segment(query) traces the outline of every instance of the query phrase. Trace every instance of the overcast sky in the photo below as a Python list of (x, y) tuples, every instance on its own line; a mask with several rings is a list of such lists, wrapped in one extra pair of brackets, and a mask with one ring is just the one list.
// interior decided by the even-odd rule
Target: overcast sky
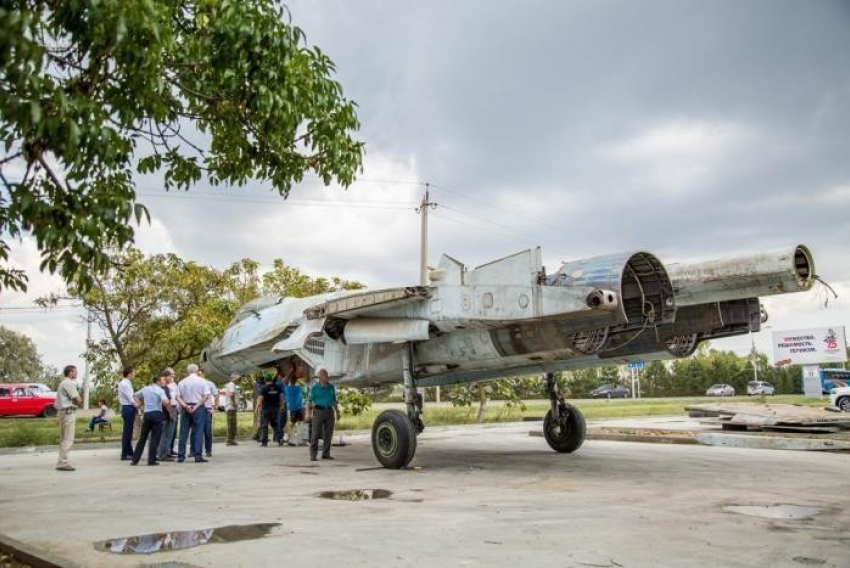
[[(334, 60), (347, 96), (357, 102), (367, 153), (361, 180), (348, 189), (324, 188), (311, 177), (284, 202), (262, 185), (211, 193), (203, 184), (188, 194), (165, 195), (156, 177), (138, 178), (138, 190), (153, 214), (152, 224), (139, 229), (137, 243), (147, 253), (169, 251), (220, 268), (247, 256), (268, 266), (277, 256), (315, 276), (339, 276), (375, 286), (418, 283), (419, 221), (413, 209), (427, 181), (433, 184), (429, 261), (434, 265), (443, 251), (473, 266), (540, 244), (550, 272), (563, 260), (643, 248), (670, 262), (747, 253), (804, 243), (812, 247), (818, 272), (840, 295), (824, 308), (825, 290), (766, 300), (772, 330), (850, 324), (850, 2), (757, 1), (667, 2), (463, 1), (405, 2), (301, 0), (288, 3), (295, 23)], [(79, 310), (66, 308), (47, 313), (0, 309), (0, 324), (33, 336), (46, 361), (57, 366), (80, 361), (85, 332)], [(35, 296), (62, 288), (58, 279), (37, 274), (38, 254), (28, 240), (14, 249), (13, 258), (30, 272), (31, 295), (4, 293), (0, 307), (29, 306)], [(718, 341), (716, 347), (745, 352), (749, 338)], [(770, 349), (769, 331), (755, 337), (762, 351)]]

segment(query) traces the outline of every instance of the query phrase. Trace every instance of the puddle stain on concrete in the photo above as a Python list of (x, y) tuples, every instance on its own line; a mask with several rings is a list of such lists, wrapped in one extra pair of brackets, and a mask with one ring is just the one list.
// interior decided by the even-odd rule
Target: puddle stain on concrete
[(316, 493), (314, 496), (325, 499), (351, 501), (360, 501), (384, 499), (388, 499), (392, 496), (393, 492), (383, 489), (370, 489), (362, 490), (354, 489), (356, 490), (327, 491)]
[(722, 508), (723, 511), (732, 513), (771, 519), (796, 520), (806, 520), (823, 512), (823, 508), (819, 507), (788, 504), (776, 504), (772, 505), (727, 505)]
[(150, 554), (161, 552), (187, 549), (206, 544), (221, 543), (229, 543), (247, 540), (259, 539), (269, 534), (272, 529), (279, 527), (282, 523), (260, 523), (247, 525), (230, 525), (216, 528), (188, 531), (179, 531), (147, 534), (113, 539), (95, 543), (95, 549), (116, 554)]
[(795, 562), (805, 565), (822, 565), (826, 563), (826, 560), (817, 558), (807, 557), (801, 556), (797, 556), (792, 559)]

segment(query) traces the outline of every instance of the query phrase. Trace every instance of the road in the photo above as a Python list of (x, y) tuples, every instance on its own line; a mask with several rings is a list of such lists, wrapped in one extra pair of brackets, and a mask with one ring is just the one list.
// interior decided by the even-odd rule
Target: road
[[(167, 464), (153, 468), (118, 462), (115, 448), (72, 452), (76, 473), (54, 472), (55, 453), (0, 455), (0, 532), (83, 566), (127, 566), (174, 561), (196, 566), (276, 566), (280, 565), (391, 566), (516, 566), (621, 567), (668, 566), (850, 566), (850, 458), (845, 454), (589, 441), (574, 456), (550, 452), (542, 438), (527, 435), (536, 423), (428, 429), (422, 437), (412, 470), (393, 471), (377, 468), (366, 436), (346, 436), (347, 446), (334, 448), (335, 461), (310, 462), (305, 448), (260, 448), (247, 441), (236, 447), (217, 446), (210, 464)], [(203, 545), (188, 550), (161, 552), (150, 556), (118, 555), (95, 549), (95, 543), (109, 539), (167, 531), (183, 531), (256, 523), (279, 523), (263, 538)], [(393, 493), (388, 499), (352, 502), (323, 499), (318, 492), (383, 489)]]

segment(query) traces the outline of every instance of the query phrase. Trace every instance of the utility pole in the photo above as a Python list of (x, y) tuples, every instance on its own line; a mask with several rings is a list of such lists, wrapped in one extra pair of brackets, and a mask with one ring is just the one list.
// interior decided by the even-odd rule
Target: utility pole
[(420, 254), (420, 285), (427, 286), (428, 282), (427, 254), (428, 250), (428, 208), (436, 208), (437, 204), (430, 202), (430, 183), (425, 183), (425, 193), (421, 203), (417, 210), (420, 215), (421, 219)]
[[(90, 407), (90, 379), (89, 368), (90, 366), (88, 358), (84, 358), (84, 364), (83, 391), (83, 406), (84, 410), (88, 410)], [(92, 319), (90, 310), (86, 308), (87, 331), (86, 340), (86, 353), (91, 342), (92, 328)]]
[[(428, 246), (428, 208), (436, 208), (437, 204), (430, 202), (430, 183), (425, 182), (425, 192), (417, 212), (420, 214), (421, 220), (420, 249), (420, 286), (427, 286), (429, 282), (427, 262)], [(436, 389), (436, 398), (439, 403), (441, 394), (439, 385)], [(425, 392), (423, 388), (419, 388), (419, 394), (424, 398)]]

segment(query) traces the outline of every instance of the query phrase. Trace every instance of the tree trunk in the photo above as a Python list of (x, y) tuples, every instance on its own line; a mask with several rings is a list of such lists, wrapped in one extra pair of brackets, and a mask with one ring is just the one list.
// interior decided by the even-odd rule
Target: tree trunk
[(485, 383), (478, 383), (479, 403), (479, 408), (477, 418), (477, 423), (483, 423), (485, 418), (487, 401), (486, 389), (485, 388)]

